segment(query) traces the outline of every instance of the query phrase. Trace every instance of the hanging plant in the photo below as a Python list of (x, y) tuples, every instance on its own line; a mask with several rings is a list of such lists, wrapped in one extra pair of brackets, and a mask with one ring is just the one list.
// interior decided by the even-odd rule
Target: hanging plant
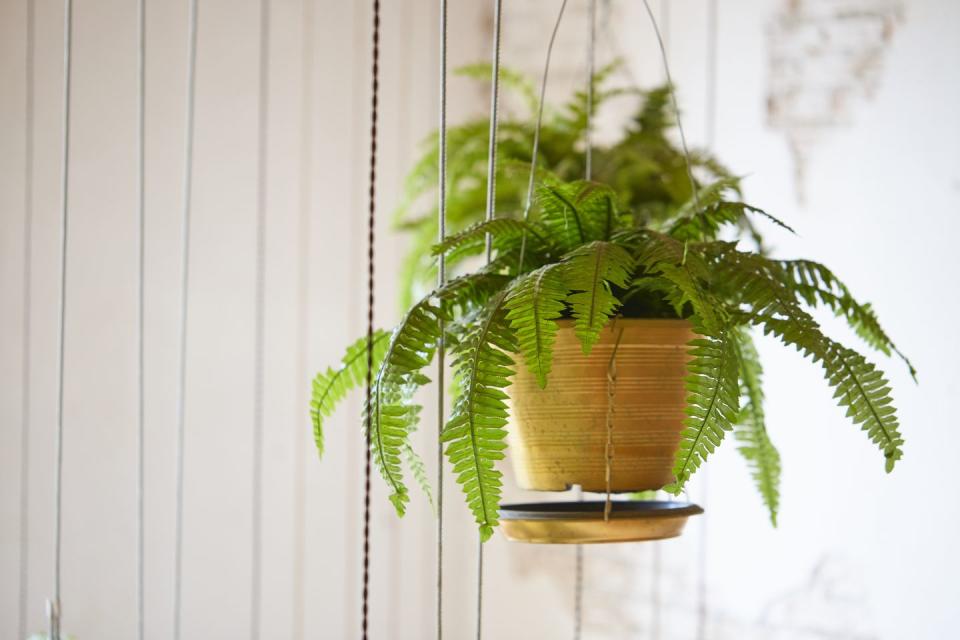
[[(450, 131), (451, 158), (449, 219), (460, 228), (424, 253), (433, 259), (442, 254), (459, 275), (413, 302), (394, 331), (375, 333), (372, 346), (373, 384), (365, 412), (373, 461), (390, 490), (390, 500), (401, 516), (409, 499), (406, 471), (430, 494), (423, 466), (409, 441), (421, 411), (414, 392), (430, 382), (424, 371), (441, 347), (450, 355), (455, 372), (454, 403), (441, 435), (447, 457), (485, 540), (497, 526), (502, 484), (496, 462), (504, 458), (509, 425), (521, 485), (552, 490), (578, 484), (595, 491), (603, 459), (588, 450), (607, 417), (606, 399), (590, 401), (589, 392), (605, 386), (609, 359), (618, 353), (618, 440), (614, 490), (663, 489), (678, 495), (699, 467), (733, 430), (774, 524), (779, 506), (780, 459), (767, 431), (763, 412), (762, 369), (750, 335), (755, 328), (798, 350), (821, 367), (840, 405), (882, 453), (888, 473), (902, 456), (902, 439), (888, 384), (881, 371), (859, 353), (824, 334), (810, 311), (822, 306), (843, 317), (871, 348), (904, 358), (881, 327), (871, 307), (856, 300), (827, 267), (813, 261), (768, 258), (753, 225), (759, 221), (790, 229), (774, 217), (741, 201), (738, 183), (716, 161), (695, 155), (696, 183), (690, 184), (682, 155), (667, 141), (666, 90), (648, 92), (639, 114), (620, 142), (594, 151), (596, 182), (565, 179), (582, 171), (582, 155), (578, 150), (585, 119), (580, 96), (546, 122), (541, 138), (544, 165), (529, 212), (476, 223), (483, 186), (480, 151), (473, 149), (486, 123), (471, 123)], [(340, 367), (321, 372), (313, 382), (312, 413), (318, 449), (323, 451), (323, 423), (347, 392), (367, 380), (367, 338), (350, 345)], [(527, 149), (527, 125), (507, 120), (501, 129), (500, 210), (521, 211), (523, 187), (510, 171)], [(417, 217), (408, 203), (399, 214), (421, 243), (436, 231), (430, 215)], [(437, 167), (425, 158), (413, 172), (411, 195), (424, 193)], [(426, 259), (411, 253), (410, 283), (425, 283)], [(488, 237), (493, 248), (489, 264), (471, 269), (469, 259), (484, 254)], [(630, 402), (663, 410), (656, 416), (637, 414)], [(756, 240), (754, 250), (733, 239), (747, 232)], [(538, 453), (536, 441), (564, 436)], [(576, 417), (563, 413), (563, 406), (576, 408)], [(640, 397), (646, 387), (656, 389), (652, 396)]]
[[(614, 62), (598, 71), (594, 77), (592, 102), (594, 113), (617, 100), (641, 99), (639, 107), (613, 144), (592, 146), (592, 178), (613, 188), (622, 206), (651, 221), (660, 223), (693, 197), (684, 155), (668, 138), (675, 123), (670, 111), (670, 94), (666, 86), (643, 92), (637, 89), (610, 86), (621, 63)], [(431, 249), (437, 237), (436, 196), (439, 136), (435, 133), (423, 142), (421, 155), (406, 180), (401, 200), (394, 214), (395, 228), (409, 236), (410, 243), (399, 278), (401, 304), (405, 310), (414, 300), (430, 291), (436, 283), (436, 261)], [(497, 204), (498, 217), (521, 217), (528, 185), (539, 101), (532, 83), (516, 71), (500, 70), (505, 100), (498, 129)], [(456, 233), (483, 219), (485, 202), (489, 119), (477, 118), (448, 129), (446, 224), (449, 233)], [(579, 91), (561, 105), (545, 105), (538, 144), (537, 175), (552, 175), (559, 180), (572, 181), (585, 176), (584, 138), (587, 126), (587, 91)], [(690, 163), (707, 184), (723, 180), (737, 192), (739, 188), (734, 175), (717, 160), (705, 153), (693, 152)], [(459, 68), (458, 75), (488, 83), (491, 69), (486, 63)], [(749, 219), (742, 230), (759, 242), (760, 238)], [(456, 272), (459, 254), (447, 257), (448, 268)]]

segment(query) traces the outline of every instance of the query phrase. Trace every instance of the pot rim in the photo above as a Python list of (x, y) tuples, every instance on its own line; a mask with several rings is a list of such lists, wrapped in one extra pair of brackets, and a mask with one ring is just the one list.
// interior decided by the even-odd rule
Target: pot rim
[[(614, 321), (618, 325), (624, 325), (635, 326), (649, 324), (659, 324), (663, 325), (676, 324), (682, 324), (688, 326), (692, 326), (691, 320), (683, 318), (641, 318), (619, 317), (614, 320), (610, 320), (603, 328), (607, 330)], [(575, 320), (572, 318), (560, 318), (555, 320), (561, 328), (569, 327), (573, 327)]]
[[(520, 503), (501, 505), (500, 512), (500, 520), (603, 520), (605, 501)], [(639, 500), (637, 501), (613, 501), (610, 515), (611, 519), (639, 519), (669, 517), (684, 517), (702, 514), (704, 510), (698, 504), (676, 501), (661, 501)]]

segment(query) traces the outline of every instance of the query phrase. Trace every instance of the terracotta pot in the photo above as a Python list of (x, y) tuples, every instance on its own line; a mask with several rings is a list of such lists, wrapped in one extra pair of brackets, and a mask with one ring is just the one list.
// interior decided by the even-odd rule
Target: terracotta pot
[(572, 320), (561, 320), (554, 350), (553, 369), (543, 390), (518, 355), (517, 372), (508, 390), (512, 414), (508, 435), (513, 468), (522, 489), (560, 491), (578, 485), (588, 492), (605, 492), (608, 392), (608, 368), (618, 334), (623, 331), (616, 353), (616, 381), (613, 399), (611, 490), (619, 492), (658, 489), (674, 480), (671, 471), (685, 416), (685, 367), (688, 357), (686, 344), (695, 337), (689, 321), (674, 319), (620, 319), (605, 328), (589, 356), (585, 356), (574, 333)]

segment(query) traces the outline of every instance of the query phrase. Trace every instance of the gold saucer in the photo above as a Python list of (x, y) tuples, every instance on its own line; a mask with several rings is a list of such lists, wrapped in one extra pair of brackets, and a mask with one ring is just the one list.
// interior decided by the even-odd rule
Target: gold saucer
[(691, 503), (664, 501), (613, 501), (609, 520), (604, 520), (604, 501), (584, 502), (562, 502), (503, 505), (500, 511), (501, 529), (508, 540), (520, 542), (551, 544), (585, 544), (660, 540), (680, 536), (689, 516), (703, 514), (703, 508)]

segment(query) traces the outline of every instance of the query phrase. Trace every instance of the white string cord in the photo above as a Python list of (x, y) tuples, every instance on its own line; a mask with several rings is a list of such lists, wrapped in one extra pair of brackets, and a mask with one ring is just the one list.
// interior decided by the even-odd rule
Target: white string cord
[(186, 110), (182, 216), (181, 229), (181, 279), (179, 333), (179, 364), (177, 402), (175, 458), (175, 494), (174, 590), (173, 615), (174, 619), (173, 640), (179, 640), (181, 635), (182, 613), (182, 579), (184, 488), (185, 425), (188, 321), (190, 226), (192, 203), (193, 158), (198, 4), (198, 0), (189, 0)]
[(49, 624), (49, 637), (53, 640), (60, 640), (61, 602), (62, 500), (64, 385), (67, 269), (69, 195), (68, 191), (69, 179), (71, 85), (72, 75), (71, 59), (72, 53), (72, 0), (64, 0), (64, 41), (62, 138), (60, 232), (60, 285), (58, 307), (57, 384), (54, 480), (54, 539), (53, 562), (53, 598), (47, 602), (47, 612)]
[[(437, 380), (438, 392), (438, 431), (436, 489), (437, 493), (436, 554), (436, 618), (435, 623), (437, 640), (441, 640), (443, 635), (443, 493), (443, 446), (440, 439), (444, 426), (445, 414), (445, 322), (441, 317), (440, 324), (440, 337), (437, 350), (438, 368)], [(439, 115), (438, 240), (441, 244), (446, 239), (446, 209), (447, 153), (447, 59), (448, 13), (447, 0), (439, 0), (440, 25), (439, 30)], [(442, 287), (446, 281), (446, 254), (442, 251), (438, 257), (438, 286)]]
[[(539, 149), (539, 144), (545, 101), (545, 96), (551, 59), (555, 41), (567, 4), (567, 0), (562, 0), (558, 14), (551, 35), (548, 45), (540, 89), (538, 108), (531, 157), (531, 167), (525, 201), (523, 219), (528, 222), (532, 204)], [(525, 254), (527, 239), (526, 229), (524, 230), (521, 240), (521, 247), (518, 271), (522, 270)]]
[(145, 312), (145, 86), (146, 30), (145, 0), (138, 0), (138, 101), (137, 130), (137, 238), (138, 245), (137, 312), (137, 485), (136, 493), (137, 511), (137, 639), (143, 640), (145, 629), (145, 358), (144, 354)]
[(255, 273), (253, 416), (252, 445), (251, 557), (250, 640), (257, 640), (260, 636), (260, 624), (262, 585), (262, 528), (263, 460), (264, 384), (266, 247), (266, 216), (269, 104), (269, 53), (270, 7), (269, 0), (260, 0), (258, 108), (257, 171)]
[(23, 263), (22, 318), (22, 353), (21, 370), (22, 374), (19, 505), (20, 520), (19, 524), (18, 629), (18, 638), (26, 638), (30, 562), (29, 564), (29, 507), (31, 403), (31, 360), (32, 288), (33, 205), (34, 123), (35, 13), (35, 6), (32, 0), (26, 3), (25, 86), (24, 203), (23, 237), (24, 249)]

